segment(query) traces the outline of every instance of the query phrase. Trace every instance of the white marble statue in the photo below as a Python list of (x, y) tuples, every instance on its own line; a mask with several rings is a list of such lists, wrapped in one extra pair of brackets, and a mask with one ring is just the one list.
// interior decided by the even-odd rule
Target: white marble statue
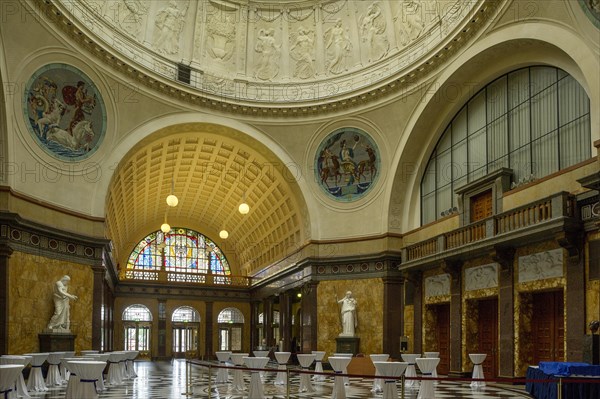
[(357, 317), (356, 313), (357, 301), (352, 295), (352, 291), (347, 291), (345, 296), (341, 300), (337, 300), (337, 295), (336, 297), (337, 303), (342, 304), (341, 308), (341, 312), (342, 332), (339, 336), (351, 337), (355, 337), (355, 330), (357, 326)]
[(184, 27), (187, 8), (183, 10), (179, 9), (176, 1), (170, 1), (167, 7), (162, 8), (156, 15), (154, 21), (155, 25), (154, 36), (154, 45), (156, 50), (162, 54), (175, 54), (179, 52), (179, 41), (181, 33)]
[(60, 280), (55, 283), (54, 287), (53, 298), (55, 307), (54, 314), (50, 320), (47, 327), (49, 330), (58, 329), (70, 331), (70, 308), (69, 304), (70, 300), (77, 300), (77, 296), (68, 293), (67, 288), (70, 278), (68, 275), (64, 275)]

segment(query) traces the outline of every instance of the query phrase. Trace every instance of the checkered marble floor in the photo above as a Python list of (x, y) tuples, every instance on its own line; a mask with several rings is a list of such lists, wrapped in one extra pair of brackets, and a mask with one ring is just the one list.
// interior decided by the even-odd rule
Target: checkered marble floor
[[(192, 365), (192, 378), (191, 395), (186, 397), (186, 365), (184, 360), (175, 360), (171, 362), (136, 362), (136, 371), (138, 375), (136, 379), (126, 381), (123, 385), (110, 387), (99, 395), (100, 398), (112, 399), (135, 398), (143, 399), (208, 398), (208, 369)], [(522, 387), (517, 386), (503, 387), (496, 385), (489, 385), (481, 391), (473, 391), (467, 383), (442, 382), (436, 386), (436, 398), (443, 399), (460, 399), (464, 398), (477, 399), (490, 399), (495, 398), (516, 399), (531, 398)], [(299, 377), (297, 375), (291, 378), (290, 391), (290, 398), (299, 399), (332, 398), (333, 379), (328, 379), (323, 382), (312, 382), (317, 392), (307, 393), (298, 393)], [(379, 399), (382, 395), (371, 392), (373, 381), (369, 379), (360, 379), (350, 378), (350, 385), (346, 387), (346, 399), (370, 398)], [(231, 384), (213, 384), (211, 386), (211, 398), (226, 399), (247, 399), (247, 391), (241, 392), (233, 390)], [(286, 387), (272, 384), (276, 375), (276, 371), (266, 373), (264, 381), (264, 391), (266, 399), (286, 399)], [(33, 399), (61, 399), (65, 397), (66, 386), (52, 387), (46, 393), (30, 393)], [(405, 399), (416, 399), (418, 392), (407, 389)], [(250, 373), (245, 373), (244, 378), (247, 386), (250, 377)], [(212, 381), (215, 380), (216, 370), (213, 370)], [(230, 383), (232, 378), (230, 373)]]

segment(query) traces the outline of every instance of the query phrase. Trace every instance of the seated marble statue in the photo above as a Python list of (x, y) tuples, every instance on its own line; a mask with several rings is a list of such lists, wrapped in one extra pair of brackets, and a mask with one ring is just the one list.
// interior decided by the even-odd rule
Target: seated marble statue
[(70, 331), (70, 308), (69, 304), (70, 300), (76, 300), (77, 296), (68, 293), (67, 288), (70, 278), (68, 275), (64, 275), (60, 280), (56, 282), (54, 286), (53, 297), (55, 309), (52, 317), (47, 327), (49, 329), (54, 330), (58, 329)]

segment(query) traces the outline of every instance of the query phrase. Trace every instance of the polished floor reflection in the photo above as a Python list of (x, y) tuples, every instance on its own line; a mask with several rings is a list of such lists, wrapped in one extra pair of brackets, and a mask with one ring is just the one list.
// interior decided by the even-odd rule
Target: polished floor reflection
[[(171, 362), (148, 362), (140, 361), (135, 364), (138, 377), (133, 380), (127, 380), (123, 385), (110, 387), (100, 394), (100, 398), (132, 398), (147, 399), (151, 398), (170, 399), (190, 397), (201, 398), (208, 398), (208, 369), (193, 365), (191, 369), (191, 387), (186, 387), (186, 364), (184, 360), (175, 360)], [(491, 385), (480, 391), (473, 391), (467, 383), (442, 382), (436, 386), (436, 398), (451, 398), (455, 399), (466, 398), (478, 399), (507, 398), (517, 399), (530, 398), (520, 386), (503, 387), (498, 385)], [(316, 392), (310, 393), (298, 393), (299, 378), (296, 374), (291, 379), (289, 398), (304, 399), (328, 398), (332, 397), (333, 379), (328, 379), (323, 382), (313, 382)], [(346, 395), (348, 399), (369, 398), (382, 398), (382, 395), (371, 392), (373, 381), (369, 379), (350, 378), (350, 385), (346, 387)], [(249, 372), (244, 372), (244, 379), (246, 383), (246, 391), (235, 391), (231, 386), (232, 379), (231, 372), (228, 384), (211, 384), (211, 398), (230, 399), (244, 399), (248, 397), (247, 389), (250, 377)], [(268, 371), (265, 376), (264, 389), (265, 397), (269, 399), (281, 399), (286, 398), (286, 386), (272, 384), (277, 373)], [(31, 393), (32, 398), (55, 399), (64, 398), (66, 386), (52, 387), (47, 393)], [(405, 399), (416, 399), (418, 391), (407, 391)], [(212, 381), (215, 380), (216, 370), (212, 370)], [(186, 396), (187, 391), (190, 395)]]

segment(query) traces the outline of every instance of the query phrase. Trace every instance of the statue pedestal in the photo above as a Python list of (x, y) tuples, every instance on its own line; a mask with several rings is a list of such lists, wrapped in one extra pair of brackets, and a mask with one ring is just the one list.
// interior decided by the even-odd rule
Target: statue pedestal
[(356, 337), (336, 337), (336, 353), (351, 353), (355, 356), (359, 351), (359, 346), (360, 338)]
[(69, 332), (46, 332), (38, 334), (39, 342), (39, 352), (73, 351), (75, 350), (74, 343), (76, 335), (72, 334)]

